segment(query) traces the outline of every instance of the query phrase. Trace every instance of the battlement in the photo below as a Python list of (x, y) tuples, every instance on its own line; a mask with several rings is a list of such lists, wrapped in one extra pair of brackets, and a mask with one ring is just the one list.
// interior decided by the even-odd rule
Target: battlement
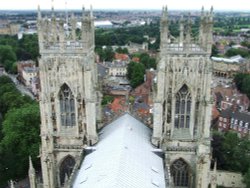
[(84, 6), (82, 9), (82, 17), (79, 25), (77, 22), (77, 17), (76, 19), (73, 13), (70, 17), (62, 18), (56, 18), (53, 6), (52, 9), (51, 16), (49, 19), (48, 17), (42, 18), (40, 7), (38, 7), (38, 14), (37, 23), (39, 42), (40, 53), (71, 53), (69, 54), (76, 53), (80, 53), (87, 52), (90, 50), (94, 50), (94, 20), (91, 7), (90, 11), (85, 11)]
[(196, 55), (210, 55), (211, 53), (212, 46), (213, 42), (212, 31), (213, 33), (213, 6), (209, 12), (205, 12), (203, 6), (201, 13), (199, 33), (198, 37), (193, 37), (192, 34), (192, 26), (191, 15), (189, 14), (188, 18), (185, 22), (182, 16), (179, 22), (179, 37), (175, 39), (174, 40), (170, 39), (170, 34), (171, 35), (168, 28), (168, 12), (167, 7), (163, 7), (162, 15), (161, 20), (161, 43), (160, 50), (161, 48), (161, 53), (176, 54), (183, 55), (191, 54)]
[(202, 48), (199, 44), (186, 44), (174, 43), (170, 43), (164, 47), (163, 46), (164, 50), (162, 53), (164, 53), (164, 52), (168, 54), (175, 55), (185, 55), (189, 54), (196, 55), (208, 55), (211, 53), (206, 52), (206, 50)]

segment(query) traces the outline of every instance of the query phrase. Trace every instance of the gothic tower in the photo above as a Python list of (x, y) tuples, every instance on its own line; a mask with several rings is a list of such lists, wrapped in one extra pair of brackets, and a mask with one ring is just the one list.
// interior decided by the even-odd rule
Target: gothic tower
[(41, 159), (44, 187), (49, 188), (63, 187), (65, 182), (70, 176), (75, 164), (80, 162), (81, 155), (84, 145), (91, 145), (97, 142), (96, 123), (98, 110), (96, 106), (98, 106), (97, 77), (96, 66), (94, 62), (94, 28), (92, 10), (88, 11), (82, 10), (81, 29), (77, 29), (77, 21), (73, 14), (70, 18), (56, 18), (53, 6), (52, 9), (51, 17), (42, 18), (40, 8), (38, 8), (38, 17), (37, 21), (38, 31), (39, 45), (41, 57), (39, 61), (41, 87), (40, 100), (41, 122)]
[(203, 9), (201, 14), (200, 32), (197, 40), (192, 39), (191, 26), (191, 19), (189, 14), (186, 25), (183, 16), (180, 20), (180, 37), (175, 41), (171, 41), (169, 36), (168, 21), (168, 11), (164, 6), (161, 21), (161, 38), (160, 51), (158, 63), (157, 81), (154, 98), (154, 117), (152, 143), (165, 151), (166, 165), (170, 167), (173, 184), (177, 187), (185, 187), (206, 188), (209, 184), (210, 160), (211, 155), (210, 144), (210, 124), (212, 103), (210, 93), (210, 87), (212, 72), (212, 64), (210, 58), (212, 43), (213, 11), (205, 13)]

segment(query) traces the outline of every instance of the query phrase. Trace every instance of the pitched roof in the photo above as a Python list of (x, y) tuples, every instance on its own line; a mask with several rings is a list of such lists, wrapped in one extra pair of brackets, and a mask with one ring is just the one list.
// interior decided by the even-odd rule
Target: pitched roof
[(113, 122), (102, 129), (100, 133), (100, 140), (96, 146), (95, 151), (87, 155), (84, 160), (79, 171), (76, 179), (72, 188), (78, 188), (82, 187), (87, 188), (120, 188), (124, 187), (135, 188), (165, 188), (165, 181), (163, 163), (163, 159), (153, 152), (155, 148), (151, 145), (150, 140), (151, 130), (129, 114), (125, 114)]
[(250, 122), (250, 114), (248, 113), (240, 112), (236, 111), (235, 113), (232, 109), (228, 109), (221, 111), (221, 117), (227, 118), (231, 118), (238, 119), (239, 121)]
[(130, 57), (126, 54), (115, 53), (115, 59), (124, 60), (128, 60), (129, 58)]

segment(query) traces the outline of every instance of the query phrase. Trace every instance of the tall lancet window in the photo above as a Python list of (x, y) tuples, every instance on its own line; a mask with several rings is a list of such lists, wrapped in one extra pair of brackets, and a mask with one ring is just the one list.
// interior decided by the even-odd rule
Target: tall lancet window
[(180, 89), (176, 95), (175, 113), (175, 128), (189, 128), (190, 126), (190, 122), (191, 104), (191, 95), (187, 86), (188, 85), (183, 85), (181, 89)]
[(189, 185), (189, 171), (188, 164), (182, 159), (177, 159), (171, 166), (171, 173), (173, 177), (174, 185), (177, 187), (188, 187)]
[(59, 94), (60, 105), (61, 119), (61, 125), (64, 126), (75, 126), (75, 102), (74, 97), (71, 90), (68, 86), (67, 84), (63, 84), (61, 87)]

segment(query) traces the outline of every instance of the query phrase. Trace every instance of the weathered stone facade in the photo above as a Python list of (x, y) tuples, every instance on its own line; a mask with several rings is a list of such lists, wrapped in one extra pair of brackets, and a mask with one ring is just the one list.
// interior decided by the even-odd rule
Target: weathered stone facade
[[(39, 44), (41, 57), (39, 62), (41, 85), (40, 103), (41, 119), (41, 157), (43, 181), (43, 188), (71, 187), (73, 181), (85, 151), (85, 146), (95, 144), (98, 140), (96, 129), (97, 120), (101, 120), (100, 94), (97, 90), (98, 86), (96, 65), (94, 61), (94, 28), (92, 11), (86, 13), (83, 8), (82, 27), (79, 36), (76, 31), (76, 20), (72, 14), (68, 24), (72, 29), (64, 29), (65, 20), (56, 20), (53, 9), (51, 19), (43, 18), (39, 9), (38, 14), (38, 28)], [(191, 20), (189, 20), (184, 34), (184, 20), (180, 20), (180, 36), (177, 42), (170, 42), (168, 26), (168, 8), (164, 7), (161, 22), (161, 42), (157, 73), (157, 83), (154, 89), (154, 114), (152, 143), (162, 149), (165, 154), (166, 177), (173, 177), (166, 180), (166, 186), (173, 187), (207, 188), (209, 184), (213, 187), (220, 183), (219, 179), (215, 178), (217, 174), (216, 170), (210, 171), (211, 152), (210, 145), (210, 125), (212, 106), (212, 101), (210, 93), (210, 87), (212, 72), (212, 64), (210, 58), (212, 43), (213, 11), (206, 13), (202, 10), (199, 40), (193, 42), (191, 34)], [(35, 172), (30, 161), (30, 168), (29, 172), (31, 188), (36, 187)], [(233, 174), (225, 174), (227, 178)]]
[(210, 58), (212, 43), (213, 11), (205, 14), (203, 9), (202, 11), (199, 40), (193, 42), (191, 34), (191, 21), (189, 17), (185, 28), (183, 18), (180, 20), (180, 36), (178, 41), (174, 42), (170, 42), (168, 26), (168, 14), (167, 9), (165, 6), (161, 20), (161, 41), (160, 52), (158, 62), (157, 83), (155, 88), (154, 103), (154, 117), (152, 143), (165, 151), (166, 165), (170, 167), (171, 175), (173, 180), (173, 184), (177, 187), (189, 187), (204, 188), (208, 187), (209, 183), (210, 160), (211, 156), (210, 143), (210, 126), (212, 102), (210, 94), (210, 87), (212, 72), (212, 64)]
[(40, 10), (38, 10), (38, 29), (39, 45), (41, 57), (39, 62), (41, 85), (40, 103), (41, 119), (41, 138), (42, 142), (41, 149), (41, 158), (43, 181), (43, 187), (50, 188), (63, 187), (65, 182), (69, 179), (75, 163), (79, 163), (82, 150), (87, 145), (91, 145), (96, 143), (98, 139), (96, 129), (97, 120), (100, 120), (99, 112), (100, 112), (99, 99), (100, 95), (97, 91), (97, 74), (96, 65), (94, 61), (95, 56), (94, 51), (94, 28), (92, 10), (86, 12), (83, 7), (82, 14), (82, 28), (80, 34), (76, 32), (76, 20), (73, 14), (70, 18), (68, 25), (71, 29), (64, 29), (65, 20), (61, 19), (57, 21), (53, 8), (52, 11), (51, 19), (46, 18), (42, 18)]

